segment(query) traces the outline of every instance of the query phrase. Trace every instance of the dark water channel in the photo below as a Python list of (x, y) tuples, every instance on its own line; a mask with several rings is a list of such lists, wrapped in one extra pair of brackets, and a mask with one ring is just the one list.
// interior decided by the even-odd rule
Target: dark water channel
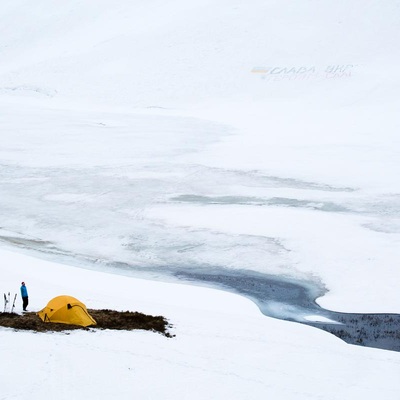
[[(305, 324), (328, 332), (350, 344), (389, 350), (394, 351), (400, 351), (400, 314), (375, 314), (343, 313), (331, 311), (321, 307), (316, 303), (316, 299), (326, 293), (326, 289), (316, 284), (261, 274), (237, 271), (211, 274), (186, 272), (181, 271), (174, 275), (180, 279), (208, 285), (240, 294), (249, 298), (257, 304), (263, 314), (271, 317)], [(313, 320), (306, 319), (307, 316), (314, 316)]]
[(400, 314), (375, 314), (343, 313), (331, 311), (321, 307), (316, 303), (316, 299), (324, 295), (327, 291), (323, 285), (314, 282), (304, 281), (253, 272), (246, 270), (235, 270), (229, 271), (220, 267), (215, 267), (212, 272), (204, 273), (183, 267), (155, 267), (145, 270), (125, 263), (104, 261), (100, 264), (89, 256), (84, 256), (69, 252), (54, 246), (51, 242), (37, 241), (31, 239), (0, 236), (0, 242), (7, 245), (38, 254), (42, 257), (57, 261), (64, 259), (68, 264), (96, 270), (102, 270), (113, 273), (120, 273), (128, 276), (145, 277), (157, 280), (167, 280), (171, 278), (197, 285), (209, 286), (243, 295), (256, 303), (264, 315), (284, 320), (305, 324), (326, 331), (351, 344), (400, 352)]

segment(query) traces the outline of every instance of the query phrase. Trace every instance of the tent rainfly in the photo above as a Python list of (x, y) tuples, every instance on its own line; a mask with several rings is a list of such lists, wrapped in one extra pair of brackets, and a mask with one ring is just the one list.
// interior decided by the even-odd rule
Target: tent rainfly
[(86, 327), (92, 325), (96, 325), (96, 321), (89, 314), (85, 305), (74, 297), (63, 295), (54, 298), (48, 302), (47, 306), (38, 312), (38, 316), (45, 322), (61, 323), (73, 325), (77, 325)]

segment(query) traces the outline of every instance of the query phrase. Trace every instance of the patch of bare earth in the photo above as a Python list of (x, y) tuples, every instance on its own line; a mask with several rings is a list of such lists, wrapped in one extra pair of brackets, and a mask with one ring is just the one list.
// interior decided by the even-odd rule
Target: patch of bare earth
[(0, 313), (0, 326), (11, 328), (18, 330), (29, 330), (37, 332), (58, 332), (81, 329), (86, 330), (106, 329), (115, 330), (147, 330), (160, 333), (167, 337), (173, 337), (167, 329), (171, 327), (166, 318), (159, 316), (152, 316), (137, 312), (108, 310), (109, 309), (97, 310), (88, 309), (88, 313), (96, 320), (97, 325), (88, 327), (87, 328), (80, 326), (59, 323), (43, 322), (35, 312), (27, 312), (21, 315), (16, 313)]

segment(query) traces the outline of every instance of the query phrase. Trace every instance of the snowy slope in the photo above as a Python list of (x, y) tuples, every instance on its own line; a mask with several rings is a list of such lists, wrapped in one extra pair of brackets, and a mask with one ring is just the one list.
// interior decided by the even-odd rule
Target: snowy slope
[[(164, 2), (156, 0), (145, 2), (80, 1), (75, 0), (62, 4), (44, 0), (36, 1), (2, 1), (1, 84), (4, 90), (37, 90), (44, 96), (66, 96), (88, 102), (171, 107), (171, 105), (222, 100), (273, 100), (291, 100), (313, 98), (318, 102), (349, 104), (366, 98), (375, 105), (390, 102), (395, 98), (395, 89), (391, 86), (398, 56), (398, 1), (385, 2), (353, 0), (350, 5), (346, 1), (327, 2), (286, 0), (282, 2), (253, 0), (249, 3), (238, 1), (193, 1), (189, 3), (178, 0)], [(309, 70), (313, 67), (322, 73), (344, 65), (350, 66), (351, 80), (332, 75), (331, 79), (282, 80), (261, 83), (251, 71), (256, 68), (305, 68)]]

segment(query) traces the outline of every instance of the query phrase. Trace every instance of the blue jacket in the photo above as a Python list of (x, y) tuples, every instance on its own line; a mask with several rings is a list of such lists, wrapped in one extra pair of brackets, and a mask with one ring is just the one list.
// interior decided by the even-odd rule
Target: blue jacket
[(20, 289), (21, 291), (21, 297), (28, 297), (28, 293), (27, 289), (25, 285), (22, 285)]

